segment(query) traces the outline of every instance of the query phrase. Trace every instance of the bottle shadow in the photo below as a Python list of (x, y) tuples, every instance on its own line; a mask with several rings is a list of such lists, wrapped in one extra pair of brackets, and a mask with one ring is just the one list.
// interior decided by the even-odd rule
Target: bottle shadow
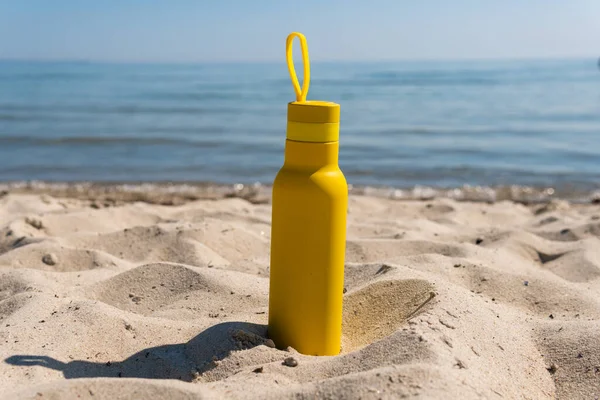
[(55, 370), (61, 371), (66, 379), (97, 377), (122, 377), (156, 379), (177, 379), (185, 381), (192, 381), (197, 373), (203, 373), (212, 369), (217, 365), (215, 361), (225, 358), (234, 350), (248, 349), (264, 344), (266, 340), (267, 326), (243, 322), (225, 322), (210, 327), (186, 343), (173, 344), (147, 348), (140, 351), (121, 361), (99, 363), (81, 360), (75, 360), (68, 362), (63, 362), (48, 356), (38, 355), (14, 355), (3, 360), (8, 364), (18, 366), (38, 366)]

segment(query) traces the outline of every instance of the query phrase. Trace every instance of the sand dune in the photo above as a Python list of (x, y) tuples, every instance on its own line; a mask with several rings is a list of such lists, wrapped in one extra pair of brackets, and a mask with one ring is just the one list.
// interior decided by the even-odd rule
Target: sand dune
[[(292, 349), (278, 350), (267, 336), (268, 264), (271, 207), (237, 198), (195, 201), (173, 207), (142, 203), (100, 204), (90, 200), (7, 193), (0, 200), (0, 398), (76, 398), (112, 399), (119, 398), (364, 398), (465, 398), (592, 399), (600, 396), (600, 205), (572, 205), (559, 201), (541, 206), (526, 206), (513, 203), (463, 203), (440, 199), (426, 202), (393, 200), (364, 196), (350, 196), (349, 212), (343, 352), (337, 357), (306, 357)], [(282, 362), (292, 356), (299, 364), (293, 368)]]

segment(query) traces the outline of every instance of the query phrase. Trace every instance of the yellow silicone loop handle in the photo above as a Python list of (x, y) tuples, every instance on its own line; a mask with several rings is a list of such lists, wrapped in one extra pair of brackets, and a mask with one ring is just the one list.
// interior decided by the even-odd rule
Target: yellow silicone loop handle
[[(309, 88), (310, 82), (310, 64), (306, 39), (304, 35), (298, 32), (293, 32), (288, 35), (286, 42), (286, 52), (287, 64), (290, 75), (296, 96), (297, 102), (305, 102)], [(297, 37), (299, 39), (301, 48), (303, 64), (303, 78), (302, 89), (300, 86), (296, 73), (293, 60), (292, 51), (293, 40)]]

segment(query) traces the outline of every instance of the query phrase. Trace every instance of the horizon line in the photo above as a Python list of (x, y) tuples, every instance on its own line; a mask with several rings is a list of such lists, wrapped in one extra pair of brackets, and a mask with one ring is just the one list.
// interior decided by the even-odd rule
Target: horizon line
[[(237, 60), (173, 60), (169, 61), (153, 60), (113, 60), (62, 58), (56, 58), (0, 57), (0, 62), (8, 62), (55, 63), (107, 64), (120, 65), (137, 65), (141, 64), (154, 65), (195, 65), (218, 64), (286, 64), (284, 56), (279, 60), (270, 59), (264, 60), (245, 60), (241, 59)], [(334, 63), (386, 63), (405, 62), (409, 63), (430, 62), (485, 62), (494, 61), (498, 62), (505, 61), (562, 61), (591, 59), (600, 61), (600, 57), (589, 55), (566, 55), (564, 56), (542, 56), (512, 57), (491, 57), (431, 58), (427, 57), (419, 58), (373, 59), (366, 60), (346, 59), (311, 59), (311, 63), (319, 64)], [(294, 61), (301, 62), (301, 58)]]

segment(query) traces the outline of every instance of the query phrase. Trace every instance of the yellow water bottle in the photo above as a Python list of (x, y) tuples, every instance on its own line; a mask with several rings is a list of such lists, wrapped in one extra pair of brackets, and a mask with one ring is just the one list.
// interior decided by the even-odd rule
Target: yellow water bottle
[[(294, 32), (289, 35), (286, 42), (287, 63), (297, 100), (288, 104), (287, 121), (287, 135), (284, 164), (276, 177), (273, 187), (269, 311), (269, 335), (279, 348), (292, 347), (302, 354), (315, 355), (337, 355), (341, 346), (342, 310), (344, 279), (344, 264), (348, 191), (346, 180), (338, 165), (340, 107), (337, 103), (306, 100), (310, 79), (310, 69), (306, 40), (302, 34)], [(304, 77), (301, 89), (297, 78), (292, 57), (292, 43), (295, 37), (300, 39), (304, 69)]]

